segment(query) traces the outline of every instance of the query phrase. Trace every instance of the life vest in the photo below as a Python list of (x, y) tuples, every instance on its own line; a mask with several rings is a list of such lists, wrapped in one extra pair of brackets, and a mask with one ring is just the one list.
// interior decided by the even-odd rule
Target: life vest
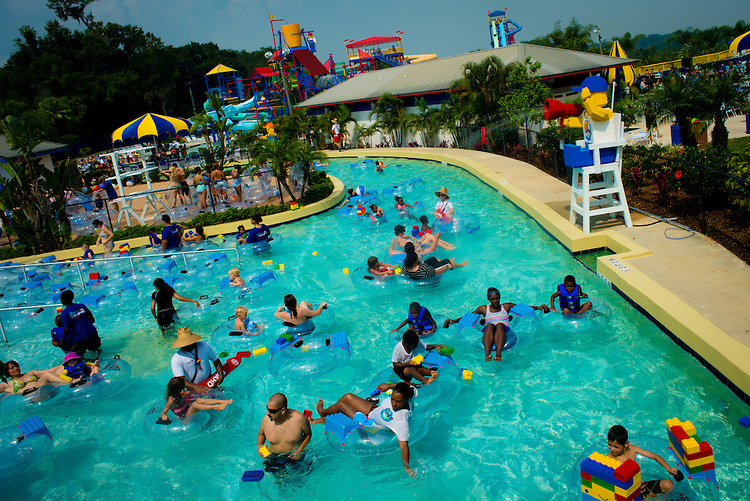
[(432, 325), (430, 320), (423, 318), (425, 317), (426, 307), (421, 307), (420, 311), (416, 318), (412, 315), (411, 311), (408, 312), (408, 322), (413, 326), (415, 330), (419, 332), (423, 332)]
[(561, 310), (566, 308), (575, 313), (580, 308), (580, 288), (577, 283), (574, 289), (569, 293), (566, 289), (563, 283), (558, 285), (559, 298), (559, 302)]
[(65, 371), (70, 379), (76, 379), (86, 377), (90, 374), (90, 369), (84, 361), (79, 359), (78, 363), (73, 366), (65, 366)]

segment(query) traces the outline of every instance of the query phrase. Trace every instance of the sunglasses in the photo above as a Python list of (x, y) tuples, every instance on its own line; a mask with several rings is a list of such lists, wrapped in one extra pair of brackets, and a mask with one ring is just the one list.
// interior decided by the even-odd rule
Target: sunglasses
[(266, 407), (268, 413), (270, 414), (274, 414), (280, 411), (281, 409), (282, 408), (273, 409), (269, 409), (271, 408)]

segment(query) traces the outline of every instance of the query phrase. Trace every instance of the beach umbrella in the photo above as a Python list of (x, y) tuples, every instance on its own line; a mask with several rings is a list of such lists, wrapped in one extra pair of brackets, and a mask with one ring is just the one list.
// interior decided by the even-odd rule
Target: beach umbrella
[[(606, 76), (609, 83), (613, 82), (617, 79), (619, 74), (622, 79), (630, 86), (635, 82), (635, 74), (632, 66), (628, 65), (618, 68), (611, 68), (606, 71)], [(615, 41), (609, 55), (612, 57), (623, 58), (627, 58), (627, 55), (620, 45), (619, 41)]]
[(750, 30), (734, 39), (730, 44), (729, 51), (731, 54), (735, 54), (739, 55), (743, 50), (750, 50)]
[(180, 133), (185, 133), (189, 131), (191, 127), (191, 123), (185, 119), (155, 114), (148, 113), (116, 129), (112, 134), (112, 142), (135, 140), (140, 140), (144, 138), (157, 137), (164, 135), (175, 136)]

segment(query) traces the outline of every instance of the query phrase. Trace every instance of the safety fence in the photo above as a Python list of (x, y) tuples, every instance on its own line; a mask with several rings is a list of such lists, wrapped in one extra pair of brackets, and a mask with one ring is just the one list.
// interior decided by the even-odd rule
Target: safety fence
[[(166, 188), (138, 191), (110, 200), (102, 189), (93, 194), (76, 193), (66, 206), (66, 214), (71, 226), (71, 232), (75, 237), (94, 233), (93, 221), (98, 219), (114, 231), (136, 225), (162, 225), (162, 216), (168, 215), (174, 223), (189, 221), (198, 215), (207, 212), (218, 213), (233, 208), (237, 209), (266, 204), (281, 203), (289, 200), (289, 193), (269, 169), (264, 169), (253, 175), (244, 175), (224, 180), (206, 181), (209, 177), (208, 173), (188, 177), (182, 184), (175, 184)], [(303, 177), (302, 170), (295, 165), (289, 171), (287, 183), (296, 196), (300, 194)]]

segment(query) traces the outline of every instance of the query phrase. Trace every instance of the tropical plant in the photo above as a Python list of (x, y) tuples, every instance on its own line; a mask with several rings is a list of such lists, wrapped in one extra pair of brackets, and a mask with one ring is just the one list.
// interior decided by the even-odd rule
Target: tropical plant
[(301, 167), (303, 174), (303, 180), (300, 195), (300, 199), (304, 196), (306, 187), (310, 180), (311, 173), (313, 166), (316, 162), (326, 162), (328, 158), (324, 151), (315, 149), (305, 142), (297, 141), (294, 148), (294, 157)]
[(437, 119), (438, 113), (438, 109), (429, 107), (424, 98), (417, 98), (416, 103), (418, 113), (408, 115), (411, 129), (415, 132), (415, 138), (418, 131), (422, 138), (422, 144), (427, 147), (434, 147), (434, 140), (439, 128), (439, 123)]
[(374, 134), (379, 131), (377, 124), (372, 124), (368, 126), (364, 126), (360, 125), (355, 126), (355, 131), (357, 134), (358, 138), (360, 138), (364, 147), (367, 148), (372, 148), (372, 139)]
[[(353, 123), (356, 128), (357, 122), (353, 117), (349, 108), (343, 104), (339, 104), (334, 110), (334, 111), (330, 113), (329, 120), (336, 118), (341, 128), (341, 133), (345, 139), (349, 135), (348, 124)], [(328, 131), (331, 132), (330, 121), (328, 123)]]
[(725, 124), (728, 109), (736, 109), (745, 114), (750, 108), (748, 98), (750, 91), (747, 87), (741, 89), (740, 84), (741, 77), (738, 72), (734, 71), (729, 76), (710, 79), (705, 76), (700, 79), (702, 90), (704, 109), (698, 117), (709, 122), (713, 122), (714, 126), (711, 135), (711, 141), (714, 146), (728, 148), (728, 132)]
[(70, 224), (65, 213), (65, 190), (73, 185), (80, 177), (75, 163), (63, 163), (51, 172), (42, 166), (40, 159), (33, 156), (33, 151), (43, 140), (38, 130), (27, 127), (25, 123), (10, 115), (0, 122), (0, 127), (5, 135), (10, 147), (18, 152), (16, 159), (5, 164), (4, 168), (10, 177), (0, 192), (0, 196), (4, 209), (10, 213), (10, 231), (19, 238), (19, 246), (22, 251), (45, 252), (60, 249), (70, 240)]
[(389, 137), (391, 146), (402, 146), (404, 133), (404, 119), (406, 115), (403, 101), (398, 97), (386, 92), (379, 97), (377, 101), (373, 104), (373, 110), (370, 112), (369, 117), (377, 116), (376, 125)]
[[(227, 148), (227, 134), (231, 127), (231, 123), (222, 109), (223, 103), (222, 98), (217, 94), (211, 93), (207, 93), (208, 99), (211, 107), (216, 115), (216, 117), (205, 110), (192, 118), (193, 124), (191, 128), (192, 133), (198, 132), (205, 138), (206, 146), (199, 149), (199, 153), (207, 166), (218, 165), (220, 169), (223, 169), (227, 162), (228, 151)], [(216, 142), (213, 137), (215, 135), (217, 139)]]

